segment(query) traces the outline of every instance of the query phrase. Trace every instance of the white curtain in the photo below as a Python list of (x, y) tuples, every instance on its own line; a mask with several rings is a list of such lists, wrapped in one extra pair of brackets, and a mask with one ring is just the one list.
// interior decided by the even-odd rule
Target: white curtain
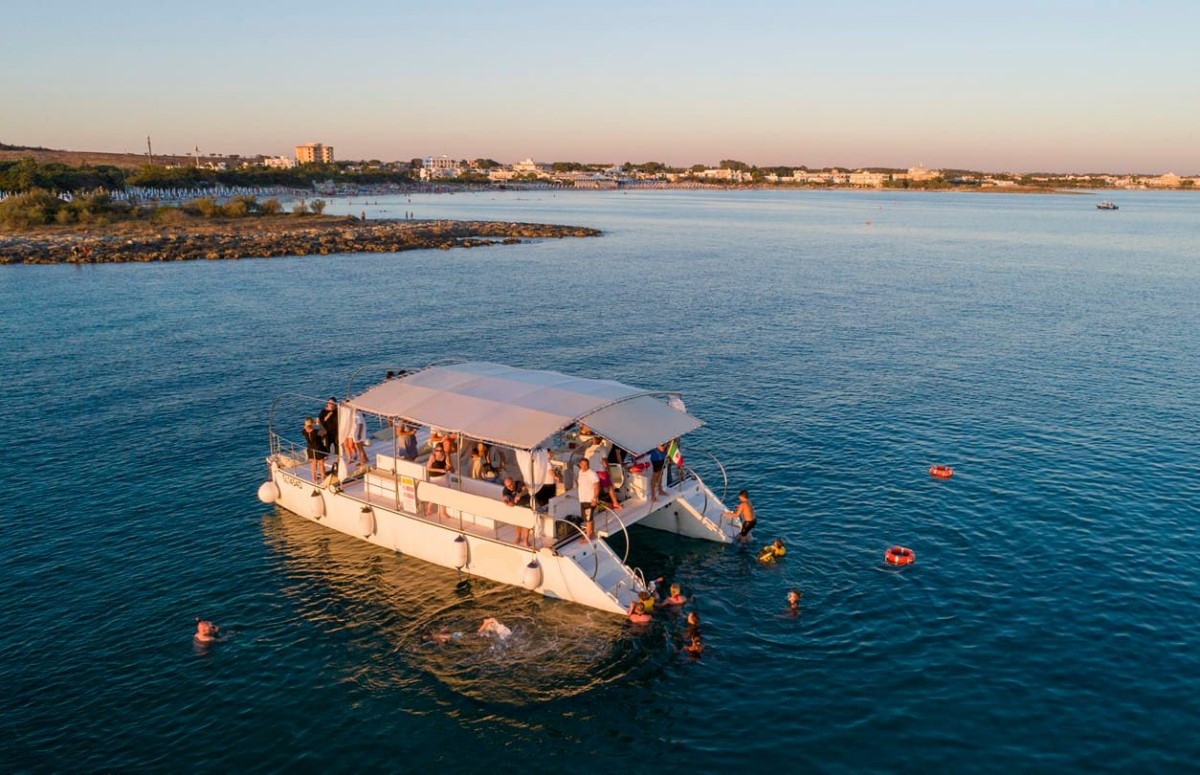
[(512, 450), (517, 459), (517, 468), (521, 468), (521, 480), (528, 485), (533, 491), (554, 481), (550, 473), (550, 452), (541, 449), (537, 449), (532, 452), (524, 450)]
[(544, 449), (539, 448), (532, 451), (532, 461), (530, 483), (531, 488), (535, 490), (554, 481), (550, 473), (551, 469), (548, 452)]
[(530, 451), (514, 449), (513, 452), (523, 481), (532, 488), (535, 480), (533, 477), (534, 470)]

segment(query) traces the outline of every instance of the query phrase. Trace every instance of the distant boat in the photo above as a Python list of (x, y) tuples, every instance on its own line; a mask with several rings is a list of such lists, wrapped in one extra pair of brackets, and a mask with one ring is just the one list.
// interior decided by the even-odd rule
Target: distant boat
[(1105, 200), (1100, 202), (1096, 205), (1097, 209), (1106, 210), (1116, 210), (1120, 208), (1113, 201)]

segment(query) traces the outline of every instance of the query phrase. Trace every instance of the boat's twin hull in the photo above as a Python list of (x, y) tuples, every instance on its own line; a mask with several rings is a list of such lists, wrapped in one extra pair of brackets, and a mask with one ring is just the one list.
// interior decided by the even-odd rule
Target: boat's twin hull
[[(509, 585), (523, 586), (548, 597), (568, 600), (602, 610), (624, 614), (623, 594), (610, 595), (590, 578), (596, 569), (595, 549), (585, 556), (575, 553), (575, 558), (558, 555), (548, 547), (535, 550), (467, 533), (363, 501), (313, 484), (276, 468), (272, 474), (279, 491), (278, 505), (300, 516), (332, 529), (408, 556)], [(458, 538), (461, 534), (466, 543), (465, 552)], [(536, 569), (529, 568), (531, 561), (536, 561)]]
[[(573, 543), (562, 555), (548, 546), (535, 550), (469, 532), (381, 506), (330, 488), (317, 486), (273, 463), (271, 477), (278, 489), (277, 504), (293, 513), (337, 531), (408, 556), (509, 585), (521, 586), (544, 595), (623, 615), (645, 585), (641, 577), (623, 563), (603, 541)], [(655, 511), (642, 518), (638, 524), (694, 538), (729, 543), (737, 530), (721, 516), (725, 507), (701, 482), (693, 481), (681, 487)]]

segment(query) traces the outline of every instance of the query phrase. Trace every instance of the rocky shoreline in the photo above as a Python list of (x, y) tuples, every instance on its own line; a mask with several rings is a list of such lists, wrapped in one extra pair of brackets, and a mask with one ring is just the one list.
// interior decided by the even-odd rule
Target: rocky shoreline
[(0, 264), (37, 264), (150, 262), (229, 259), (357, 253), (381, 253), (423, 249), (473, 248), (500, 244), (515, 244), (534, 239), (599, 236), (600, 231), (583, 227), (526, 223), (479, 221), (411, 221), (389, 220), (365, 221), (349, 217), (324, 216), (316, 217), (275, 216), (267, 217), (197, 221), (184, 224), (158, 225), (142, 222), (125, 222), (102, 227), (46, 228), (31, 231), (0, 233)]

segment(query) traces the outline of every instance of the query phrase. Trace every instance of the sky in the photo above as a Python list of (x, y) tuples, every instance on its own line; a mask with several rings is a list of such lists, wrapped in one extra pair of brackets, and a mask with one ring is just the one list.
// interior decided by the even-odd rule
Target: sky
[(472, 159), (705, 164), (734, 159), (761, 166), (925, 167), (998, 171), (1200, 173), (1200, 2), (890, 2), (809, 2), (626, 0), (326, 2), (59, 1), (15, 4), (0, 13), (0, 143), (91, 151), (144, 152), (148, 133), (156, 153), (291, 154), (296, 144), (315, 141), (333, 145), (337, 159), (402, 160), (433, 155)]

